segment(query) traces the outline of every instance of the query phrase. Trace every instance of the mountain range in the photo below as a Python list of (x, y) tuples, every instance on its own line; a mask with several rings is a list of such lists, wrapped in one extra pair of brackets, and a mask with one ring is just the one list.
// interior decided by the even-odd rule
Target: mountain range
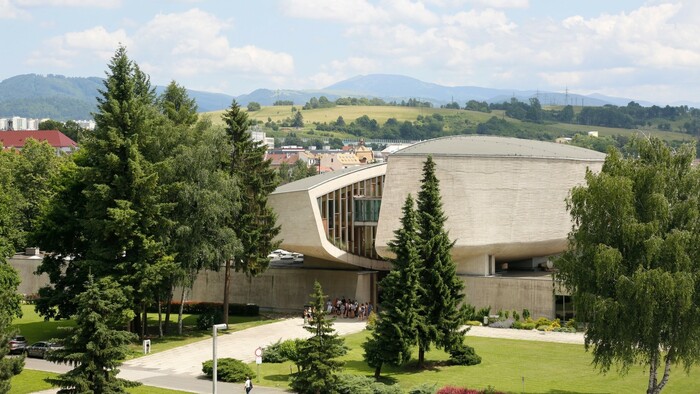
[[(469, 100), (485, 101), (490, 103), (508, 101), (514, 98), (524, 102), (536, 96), (543, 105), (571, 105), (601, 106), (606, 104), (627, 105), (632, 99), (606, 96), (598, 94), (587, 95), (529, 90), (517, 90), (499, 89), (470, 86), (457, 86), (451, 87), (422, 81), (407, 76), (387, 74), (372, 74), (353, 77), (318, 90), (282, 90), (258, 89), (248, 94), (233, 96), (225, 94), (188, 90), (189, 96), (195, 99), (201, 112), (220, 110), (228, 107), (233, 99), (243, 106), (255, 101), (263, 105), (270, 105), (279, 100), (291, 101), (296, 105), (302, 105), (313, 97), (326, 96), (330, 101), (342, 97), (377, 97), (389, 102), (394, 101), (398, 102), (412, 98), (430, 102), (437, 106), (455, 101), (462, 106)], [(0, 82), (0, 117), (19, 116), (33, 118), (51, 118), (56, 120), (89, 119), (96, 108), (96, 98), (103, 87), (103, 79), (96, 77), (67, 77), (60, 75), (25, 74), (12, 77)], [(156, 92), (161, 93), (165, 87), (157, 86)], [(641, 105), (650, 106), (649, 102), (638, 101)]]

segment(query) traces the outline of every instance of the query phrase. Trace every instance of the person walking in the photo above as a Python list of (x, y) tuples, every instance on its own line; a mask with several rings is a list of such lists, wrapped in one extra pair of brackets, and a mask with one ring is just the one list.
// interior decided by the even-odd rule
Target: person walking
[(245, 382), (244, 386), (246, 394), (250, 393), (251, 389), (252, 391), (253, 386), (252, 382), (249, 376), (247, 376)]

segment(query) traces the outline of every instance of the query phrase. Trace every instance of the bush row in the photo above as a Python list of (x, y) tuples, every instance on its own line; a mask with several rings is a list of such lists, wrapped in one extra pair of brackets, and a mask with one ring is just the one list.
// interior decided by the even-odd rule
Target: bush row
[[(215, 310), (222, 310), (224, 304), (213, 302), (204, 302), (186, 301), (183, 306), (183, 313), (188, 314), (201, 314)], [(229, 315), (236, 316), (259, 316), (259, 306), (254, 304), (243, 304), (229, 303)], [(173, 302), (171, 308), (171, 313), (176, 313), (179, 311), (180, 303), (178, 302)], [(158, 309), (156, 304), (152, 304), (147, 310), (152, 313), (157, 313)], [(164, 312), (166, 305), (162, 303), (161, 307)]]

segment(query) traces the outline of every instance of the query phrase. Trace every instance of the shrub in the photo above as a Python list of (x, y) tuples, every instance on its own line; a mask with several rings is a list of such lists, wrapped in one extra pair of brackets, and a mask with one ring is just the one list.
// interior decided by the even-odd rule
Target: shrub
[(436, 391), (436, 384), (423, 383), (423, 384), (416, 386), (413, 387), (409, 389), (408, 394), (434, 394)]
[[(255, 378), (255, 374), (251, 368), (240, 360), (229, 358), (217, 359), (217, 380), (227, 382), (245, 382), (246, 377)], [(211, 360), (203, 362), (202, 371), (211, 379), (213, 376), (213, 361)]]
[(475, 365), (481, 363), (481, 357), (476, 354), (473, 348), (463, 343), (459, 343), (453, 347), (450, 351), (450, 363), (454, 365)]
[(196, 325), (199, 330), (204, 330), (211, 329), (212, 325), (217, 324), (221, 322), (223, 318), (223, 313), (220, 307), (219, 309), (211, 309), (206, 311), (202, 313), (198, 316)]
[(475, 320), (477, 319), (476, 310), (474, 306), (470, 304), (465, 304), (463, 308), (466, 320)]
[(281, 363), (288, 360), (281, 352), (282, 344), (281, 339), (276, 342), (264, 348), (263, 351), (262, 361), (266, 363)]
[(553, 329), (554, 328), (550, 325), (540, 325), (535, 328), (539, 331), (552, 331)]
[(469, 326), (482, 326), (482, 323), (479, 321), (474, 320), (470, 320), (465, 323), (465, 324)]
[(457, 387), (453, 386), (446, 386), (438, 390), (436, 394), (505, 394), (502, 392), (498, 391), (497, 392), (493, 386), (489, 386), (483, 390), (464, 388)]
[(480, 394), (479, 390), (474, 389), (462, 388), (454, 386), (446, 386), (438, 390), (436, 394)]
[[(201, 314), (207, 311), (218, 309), (223, 310), (223, 304), (214, 302), (202, 302), (188, 301), (183, 304), (183, 313), (190, 314)], [(229, 303), (229, 315), (236, 316), (259, 316), (259, 306), (252, 304), (241, 304)], [(179, 309), (180, 302), (173, 302), (171, 305), (171, 311), (176, 314)], [(158, 308), (157, 304), (151, 304), (148, 308), (149, 312), (157, 313)], [(161, 304), (162, 309), (166, 307), (166, 304)]]
[(577, 332), (576, 328), (572, 327), (559, 327), (553, 329), (554, 332), (558, 332), (573, 333)]
[(341, 374), (338, 378), (338, 382), (335, 388), (338, 394), (402, 394), (403, 392), (401, 388), (397, 385), (387, 385), (380, 382), (376, 382), (374, 379), (366, 376), (359, 375)]
[(491, 307), (490, 306), (488, 307), (482, 308), (478, 311), (476, 315), (478, 319), (483, 321), (483, 318), (489, 316), (490, 314)]
[(535, 323), (529, 322), (517, 321), (513, 323), (512, 328), (526, 330), (532, 330), (536, 328), (536, 327)]
[(513, 317), (515, 321), (519, 321), (520, 320), (520, 316), (517, 312), (517, 311), (514, 310), (512, 313), (512, 317)]
[(377, 323), (378, 316), (377, 315), (373, 310), (367, 318), (367, 322), (366, 327), (368, 330), (372, 330), (376, 327)]
[(548, 326), (552, 325), (552, 321), (544, 317), (540, 317), (539, 319), (535, 321), (535, 324), (537, 327), (545, 325)]
[(526, 320), (530, 318), (530, 311), (527, 309), (523, 309), (522, 314), (522, 318)]
[(567, 321), (566, 326), (568, 328), (572, 328), (576, 329), (577, 328), (577, 324), (575, 320), (573, 319), (571, 319)]

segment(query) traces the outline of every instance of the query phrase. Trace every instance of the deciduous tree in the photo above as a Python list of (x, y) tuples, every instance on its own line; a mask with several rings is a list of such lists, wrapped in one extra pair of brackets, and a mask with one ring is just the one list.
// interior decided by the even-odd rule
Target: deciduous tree
[(635, 364), (647, 365), (649, 369), (647, 394), (659, 394), (668, 382), (672, 365), (683, 365), (686, 370), (700, 359), (700, 202), (700, 173), (690, 165), (695, 157), (694, 147), (687, 145), (673, 151), (658, 139), (635, 139), (631, 147), (633, 153), (626, 157), (616, 150), (610, 151), (600, 173), (587, 172), (585, 185), (573, 188), (567, 202), (573, 222), (568, 249), (555, 264), (559, 270), (558, 278), (571, 291), (578, 320), (588, 323), (585, 338), (586, 349), (592, 349), (594, 363), (604, 372), (617, 365), (624, 374)]

